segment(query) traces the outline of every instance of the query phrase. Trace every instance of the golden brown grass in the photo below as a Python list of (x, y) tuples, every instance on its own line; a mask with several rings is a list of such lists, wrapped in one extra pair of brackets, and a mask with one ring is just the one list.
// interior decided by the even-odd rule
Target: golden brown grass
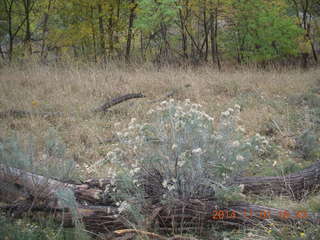
[[(291, 131), (288, 119), (291, 111), (304, 111), (290, 102), (291, 97), (302, 95), (307, 92), (310, 87), (314, 86), (319, 78), (320, 70), (315, 69), (304, 72), (297, 70), (272, 71), (244, 70), (225, 72), (219, 72), (207, 66), (200, 67), (196, 69), (180, 69), (168, 67), (158, 70), (148, 66), (122, 68), (111, 65), (104, 69), (86, 66), (78, 67), (49, 67), (33, 65), (20, 69), (16, 67), (0, 69), (0, 111), (12, 109), (20, 109), (36, 111), (57, 111), (67, 113), (66, 116), (47, 119), (36, 117), (20, 119), (9, 118), (0, 120), (0, 137), (4, 138), (16, 133), (22, 140), (31, 135), (35, 136), (40, 150), (45, 136), (49, 127), (54, 127), (67, 144), (69, 155), (79, 163), (93, 163), (105, 156), (109, 145), (100, 143), (112, 136), (115, 121), (125, 123), (133, 117), (143, 119), (147, 110), (153, 107), (152, 100), (159, 99), (172, 90), (177, 89), (177, 93), (173, 97), (180, 100), (188, 98), (197, 103), (201, 103), (209, 114), (218, 117), (221, 111), (238, 103), (244, 108), (241, 114), (242, 122), (249, 135), (261, 131), (267, 122), (276, 121), (285, 134)], [(92, 114), (88, 111), (114, 97), (131, 92), (142, 92), (148, 98), (131, 100), (113, 107), (113, 111), (105, 115)], [(188, 83), (191, 87), (185, 88)]]

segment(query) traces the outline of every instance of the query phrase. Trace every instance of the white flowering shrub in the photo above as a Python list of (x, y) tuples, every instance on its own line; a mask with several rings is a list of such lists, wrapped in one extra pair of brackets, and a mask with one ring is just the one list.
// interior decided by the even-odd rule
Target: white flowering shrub
[(192, 103), (188, 100), (180, 102), (172, 100), (163, 102), (158, 106), (147, 113), (149, 120), (145, 123), (138, 123), (137, 119), (132, 119), (127, 128), (117, 133), (120, 143), (115, 150), (108, 153), (105, 159), (99, 161), (96, 167), (106, 162), (110, 163), (119, 172), (114, 175), (116, 183), (115, 195), (120, 206), (125, 199), (125, 208), (136, 208), (139, 201), (149, 199), (152, 203), (177, 199), (203, 199), (227, 195), (223, 193), (242, 189), (228, 186), (228, 182), (243, 171), (256, 154), (267, 150), (267, 139), (258, 135), (248, 139), (245, 138), (244, 128), (238, 125), (240, 106), (236, 105), (221, 114), (217, 121), (203, 111), (201, 105)]

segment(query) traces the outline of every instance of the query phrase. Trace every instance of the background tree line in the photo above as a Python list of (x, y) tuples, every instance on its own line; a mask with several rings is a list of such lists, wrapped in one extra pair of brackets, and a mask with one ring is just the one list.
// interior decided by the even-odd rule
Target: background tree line
[(279, 62), (284, 63), (302, 61), (303, 66), (318, 62), (320, 34), (320, 0), (93, 0), (89, 1), (83, 0), (0, 0), (0, 48), (1, 62), (8, 63), (13, 61), (29, 59), (31, 55), (43, 62), (58, 61), (69, 58), (92, 62), (103, 63), (116, 60), (165, 63), (189, 62), (194, 63), (212, 62), (220, 68), (223, 61), (242, 63), (256, 63), (264, 65), (269, 62)]

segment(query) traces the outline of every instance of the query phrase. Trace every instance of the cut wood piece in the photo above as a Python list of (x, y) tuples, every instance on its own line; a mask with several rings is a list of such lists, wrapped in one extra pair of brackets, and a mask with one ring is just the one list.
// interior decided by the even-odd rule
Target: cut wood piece
[(314, 191), (319, 190), (320, 186), (320, 161), (318, 161), (312, 165), (298, 172), (283, 176), (251, 177), (241, 177), (235, 178), (232, 182), (232, 184), (237, 185), (244, 184), (244, 193), (264, 194), (285, 195), (293, 197), (296, 199), (301, 199), (310, 193)]

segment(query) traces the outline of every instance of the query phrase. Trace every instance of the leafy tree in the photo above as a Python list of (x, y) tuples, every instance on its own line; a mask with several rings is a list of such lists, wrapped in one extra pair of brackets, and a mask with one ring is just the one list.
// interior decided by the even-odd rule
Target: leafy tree
[(260, 62), (270, 60), (284, 58), (291, 55), (296, 55), (299, 53), (298, 48), (298, 43), (299, 37), (303, 32), (295, 23), (293, 18), (287, 15), (287, 6), (284, 1), (279, 0), (275, 1), (253, 0), (237, 0), (230, 3), (231, 15), (227, 20), (228, 24), (228, 30), (224, 36), (225, 44), (225, 48), (228, 52), (229, 55), (237, 57), (238, 63), (255, 61)]

